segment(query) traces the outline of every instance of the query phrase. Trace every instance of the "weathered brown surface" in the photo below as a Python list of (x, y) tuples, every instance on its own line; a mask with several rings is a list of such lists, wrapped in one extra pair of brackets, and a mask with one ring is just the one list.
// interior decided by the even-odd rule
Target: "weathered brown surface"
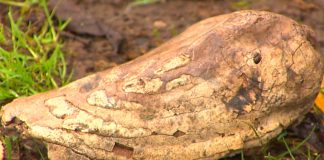
[(260, 146), (278, 134), (286, 127), (306, 112), (312, 104), (318, 90), (322, 74), (320, 56), (313, 47), (311, 40), (313, 33), (306, 27), (295, 22), (288, 18), (267, 12), (253, 11), (243, 11), (207, 19), (194, 25), (178, 36), (160, 47), (143, 56), (132, 61), (109, 70), (86, 77), (57, 90), (25, 98), (20, 98), (2, 108), (2, 120), (3, 124), (9, 124), (13, 118), (18, 118), (26, 124), (25, 132), (32, 136), (43, 140), (49, 143), (49, 156), (53, 159), (106, 159), (111, 158), (124, 159), (129, 158), (138, 159), (142, 158), (151, 159), (182, 159), (219, 158), (244, 148)]

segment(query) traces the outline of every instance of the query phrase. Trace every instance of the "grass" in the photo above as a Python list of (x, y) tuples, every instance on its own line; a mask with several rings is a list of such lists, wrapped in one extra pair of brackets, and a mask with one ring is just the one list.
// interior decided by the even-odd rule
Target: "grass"
[[(54, 15), (47, 9), (47, 0), (29, 0), (16, 2), (11, 0), (0, 0), (0, 4), (5, 4), (9, 6), (9, 10), (7, 15), (9, 26), (5, 26), (0, 23), (0, 105), (15, 98), (23, 96), (27, 96), (52, 89), (57, 88), (66, 84), (70, 81), (71, 75), (67, 76), (67, 69), (63, 51), (62, 50), (63, 42), (60, 40), (59, 33), (67, 26), (68, 22), (63, 22), (59, 21), (55, 26), (52, 19)], [(43, 18), (41, 27), (35, 30), (34, 25), (26, 20), (24, 16), (28, 13), (32, 7), (41, 7), (46, 19)], [(13, 157), (14, 148), (19, 148), (19, 139), (14, 136), (1, 135), (0, 137), (4, 143), (6, 150), (6, 159), (11, 160)], [(38, 149), (40, 159), (46, 159), (46, 154), (43, 153)]]
[(245, 9), (249, 7), (252, 3), (252, 0), (238, 0), (236, 1), (235, 1), (231, 3), (233, 8), (238, 9)]
[[(285, 147), (286, 151), (283, 150), (283, 152), (277, 155), (271, 155), (269, 148), (271, 146), (265, 146), (265, 148), (263, 152), (263, 155), (264, 159), (269, 160), (281, 160), (285, 159), (298, 160), (298, 158), (296, 158), (296, 154), (303, 157), (303, 159), (314, 160), (319, 160), (320, 156), (316, 153), (311, 151), (311, 149), (306, 145), (308, 140), (312, 137), (311, 136), (314, 132), (316, 127), (312, 127), (314, 128), (311, 130), (306, 138), (296, 143), (296, 139), (291, 139), (288, 134), (287, 131), (283, 131), (279, 136), (278, 134), (276, 141), (281, 145)], [(273, 147), (278, 147), (277, 145)]]
[[(317, 153), (312, 151), (310, 147), (307, 144), (315, 130), (316, 126), (314, 126), (305, 139), (302, 140), (298, 139), (291, 138), (286, 130), (284, 130), (281, 134), (277, 136), (276, 140), (271, 142), (267, 144), (263, 144), (261, 150), (260, 148), (261, 153), (253, 153), (253, 155), (250, 155), (246, 156), (244, 151), (242, 150), (240, 151), (240, 155), (236, 155), (235, 158), (222, 158), (222, 160), (240, 159), (241, 160), (257, 160), (261, 159), (270, 160), (284, 160), (288, 159), (293, 160), (297, 160), (301, 158), (302, 156), (302, 159), (313, 160), (320, 160), (321, 156)], [(277, 152), (280, 151), (280, 153), (272, 153), (273, 151)], [(285, 148), (280, 148), (283, 146)]]
[[(280, 134), (277, 138), (277, 141), (284, 145), (286, 149), (286, 151), (285, 151), (280, 154), (276, 156), (272, 156), (270, 155), (264, 157), (268, 160), (278, 160), (290, 158), (292, 160), (296, 160), (295, 153), (299, 152), (299, 154), (302, 153), (304, 154), (302, 154), (305, 159), (312, 160), (316, 160), (320, 158), (320, 155), (311, 152), (311, 149), (307, 146), (306, 145), (307, 141), (311, 138), (311, 136), (314, 132), (315, 131), (315, 127), (313, 127), (313, 128), (310, 132), (307, 137), (300, 142), (296, 144), (295, 143), (293, 140), (289, 140), (289, 141), (286, 140), (287, 134), (287, 132), (285, 131)], [(301, 147), (305, 147), (307, 148), (306, 150), (303, 148)], [(304, 153), (305, 151), (306, 153), (306, 154)]]
[(160, 0), (135, 0), (129, 4), (132, 6), (138, 6), (151, 4), (156, 3), (162, 1)]
[(13, 147), (14, 143), (17, 143), (18, 139), (18, 137), (14, 136), (4, 136), (3, 140), (2, 140), (4, 143), (6, 147), (5, 148), (6, 158), (9, 160), (13, 159), (12, 158)]
[[(67, 77), (66, 64), (63, 51), (62, 50), (62, 43), (59, 39), (59, 34), (68, 23), (60, 23), (56, 28), (53, 24), (52, 18), (53, 16), (48, 9), (46, 0), (18, 2), (0, 0), (1, 3), (22, 7), (18, 20), (14, 18), (12, 9), (9, 9), (8, 16), (10, 24), (10, 28), (8, 27), (9, 36), (6, 35), (6, 29), (2, 24), (0, 27), (0, 45), (6, 46), (0, 48), (0, 103), (12, 99), (23, 96), (27, 96), (52, 89), (67, 84), (69, 81), (69, 77)], [(24, 13), (33, 5), (37, 5), (42, 8), (46, 18), (38, 32), (34, 32), (30, 33), (33, 24), (25, 24), (24, 17)], [(26, 29), (25, 31), (21, 29), (24, 24)]]
[(33, 4), (38, 3), (38, 0), (26, 0), (22, 2), (18, 1), (8, 0), (0, 0), (0, 3), (12, 6), (15, 6), (24, 8), (28, 8), (32, 6)]

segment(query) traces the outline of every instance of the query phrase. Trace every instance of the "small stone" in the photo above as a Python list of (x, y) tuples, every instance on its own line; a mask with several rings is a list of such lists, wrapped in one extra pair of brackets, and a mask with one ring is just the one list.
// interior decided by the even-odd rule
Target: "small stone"
[(160, 20), (156, 20), (158, 21), (154, 21), (153, 26), (154, 24), (154, 27), (159, 29), (163, 29), (167, 27), (167, 25), (164, 21)]

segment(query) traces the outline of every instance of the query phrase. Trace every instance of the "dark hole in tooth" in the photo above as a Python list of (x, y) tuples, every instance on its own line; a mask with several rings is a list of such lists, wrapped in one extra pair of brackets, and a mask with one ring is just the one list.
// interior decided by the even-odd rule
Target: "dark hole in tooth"
[(262, 57), (261, 57), (260, 53), (256, 52), (255, 54), (254, 52), (253, 59), (254, 63), (257, 64), (261, 61)]
[(221, 137), (225, 137), (225, 133), (221, 133), (221, 135), (220, 133)]
[(173, 136), (175, 137), (179, 137), (185, 135), (185, 132), (183, 132), (179, 130), (175, 131), (177, 132), (174, 132)]
[(112, 152), (114, 152), (114, 154), (122, 156), (129, 158), (131, 158), (133, 154), (134, 150), (134, 148), (130, 147), (127, 146), (119, 143), (115, 143), (114, 147), (113, 148)]

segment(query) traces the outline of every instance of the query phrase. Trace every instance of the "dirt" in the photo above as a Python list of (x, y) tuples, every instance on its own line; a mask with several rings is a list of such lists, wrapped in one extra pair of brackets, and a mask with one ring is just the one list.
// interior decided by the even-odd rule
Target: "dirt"
[[(66, 50), (69, 67), (73, 74), (73, 79), (75, 80), (95, 72), (107, 69), (126, 62), (144, 54), (150, 50), (160, 45), (183, 31), (189, 26), (203, 19), (239, 10), (247, 9), (266, 10), (285, 15), (301, 23), (311, 26), (316, 33), (317, 49), (324, 55), (324, 0), (217, 0), (164, 0), (153, 4), (133, 6), (130, 0), (70, 0), (75, 4), (69, 7), (77, 7), (82, 14), (91, 15), (90, 19), (96, 23), (104, 34), (87, 32), (74, 27), (69, 27), (62, 35), (65, 42), (64, 50)], [(307, 145), (315, 151), (324, 156), (324, 141), (323, 114), (315, 114), (314, 111), (306, 116), (305, 120), (300, 123), (300, 125), (291, 127), (288, 131), (288, 137), (299, 140), (305, 139), (313, 128), (316, 128)], [(286, 150), (283, 144), (278, 145), (276, 141), (269, 146), (272, 153), (282, 153)], [(0, 11), (0, 18), (7, 15), (4, 11)], [(241, 159), (238, 155), (228, 159)]]
[(136, 6), (130, 7), (130, 1), (113, 0), (109, 1), (99, 0), (82, 0), (77, 3), (79, 7), (89, 14), (91, 14), (96, 21), (101, 23), (101, 26), (111, 29), (121, 35), (123, 39), (117, 52), (115, 52), (113, 44), (104, 36), (92, 36), (88, 34), (73, 34), (73, 29), (66, 38), (65, 42), (65, 47), (70, 56), (70, 63), (72, 66), (75, 80), (88, 74), (109, 68), (128, 61), (148, 52), (150, 50), (158, 46), (180, 33), (189, 26), (203, 19), (214, 16), (244, 9), (253, 9), (270, 11), (282, 14), (292, 18), (301, 23), (311, 26), (316, 32), (319, 44), (320, 44), (319, 50), (324, 54), (324, 1), (320, 0), (309, 1), (297, 0), (278, 0), (274, 1), (262, 0), (243, 0), (239, 1), (229, 0), (194, 0), (190, 1), (172, 0), (146, 5)]

